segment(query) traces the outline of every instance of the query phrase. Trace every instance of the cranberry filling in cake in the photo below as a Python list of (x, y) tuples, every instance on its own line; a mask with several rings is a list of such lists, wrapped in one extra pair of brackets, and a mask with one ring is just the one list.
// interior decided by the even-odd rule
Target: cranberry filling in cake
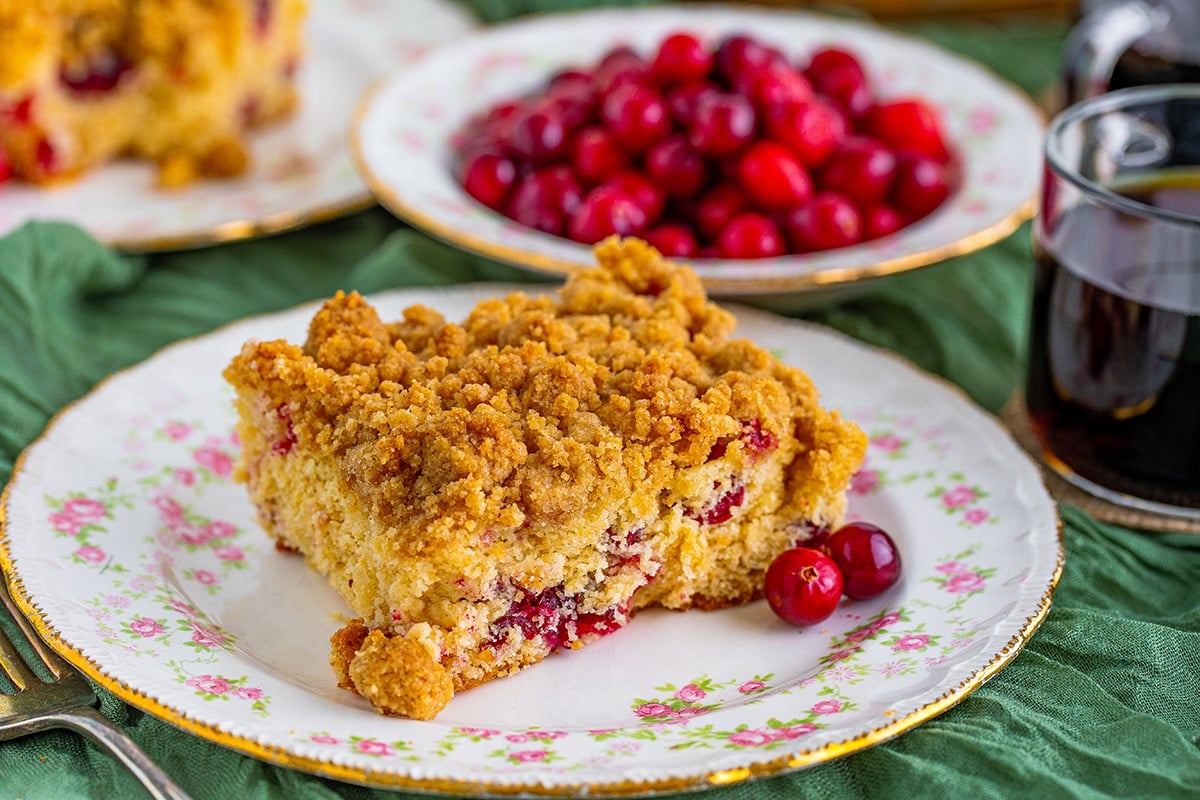
[(248, 341), (224, 373), (235, 389), (243, 451), (239, 469), (262, 525), (283, 550), (298, 550), (346, 601), (358, 617), (333, 636), (331, 660), (340, 685), (365, 697), (382, 713), (430, 719), (458, 692), (614, 632), (645, 606), (715, 609), (754, 600), (771, 559), (811, 531), (841, 523), (850, 479), (862, 461), (867, 439), (856, 426), (821, 406), (808, 375), (734, 334), (734, 316), (708, 301), (694, 272), (666, 261), (643, 241), (611, 239), (596, 247), (597, 266), (574, 274), (554, 297), (517, 293), (479, 303), (460, 324), (418, 305), (386, 324), (362, 296), (338, 293), (314, 316), (305, 344)]
[(293, 81), (301, 58), (305, 2), (295, 0), (0, 0), (0, 173), (38, 184), (61, 182), (117, 157), (147, 158), (157, 163), (159, 183), (166, 187), (183, 185), (199, 175), (225, 177), (241, 173), (247, 165), (245, 134), (253, 128), (288, 115), (298, 101)]

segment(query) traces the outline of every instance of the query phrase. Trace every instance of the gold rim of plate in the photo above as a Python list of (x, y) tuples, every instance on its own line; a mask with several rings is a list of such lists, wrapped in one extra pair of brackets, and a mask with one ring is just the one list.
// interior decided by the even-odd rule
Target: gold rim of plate
[(312, 225), (337, 219), (369, 208), (376, 204), (375, 198), (367, 191), (341, 202), (303, 210), (296, 208), (279, 211), (259, 219), (228, 220), (191, 233), (138, 237), (113, 237), (102, 240), (106, 245), (125, 253), (149, 253), (191, 249), (246, 240), (288, 232)]
[[(344, 766), (294, 753), (220, 730), (215, 725), (192, 718), (104, 672), (103, 668), (69, 643), (44, 619), (39, 608), (26, 593), (9, 551), (7, 512), (10, 492), (32, 448), (47, 438), (58, 421), (113, 380), (173, 346), (202, 338), (245, 321), (238, 319), (212, 330), (171, 342), (140, 361), (106, 376), (84, 395), (56, 411), (37, 438), (20, 453), (0, 498), (0, 570), (18, 607), (47, 644), (96, 683), (125, 702), (180, 729), (240, 753), (311, 774), (369, 786), (472, 797), (526, 795), (554, 797), (594, 796), (609, 797), (631, 797), (709, 789), (799, 771), (891, 740), (952, 708), (997, 674), (1017, 656), (1048, 615), (1065, 565), (1062, 516), (1053, 503), (1056, 547), (1055, 566), (1036, 609), (988, 663), (935, 700), (885, 724), (846, 739), (739, 768), (708, 771), (693, 775), (643, 781), (623, 780), (601, 783), (547, 784), (538, 782), (502, 783), (443, 778), (423, 778)], [(881, 354), (903, 362), (963, 398), (970, 399), (961, 388), (946, 379), (922, 370), (891, 351), (876, 349)], [(997, 420), (997, 428), (1021, 449), (1011, 432)], [(1044, 474), (1039, 480), (1046, 489)]]

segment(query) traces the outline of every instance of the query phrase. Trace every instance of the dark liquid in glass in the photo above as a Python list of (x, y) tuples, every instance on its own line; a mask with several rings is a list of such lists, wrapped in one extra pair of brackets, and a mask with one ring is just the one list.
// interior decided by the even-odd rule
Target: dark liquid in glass
[[(1084, 278), (1069, 266), (1074, 254), (1056, 254), (1038, 246), (1027, 399), (1031, 419), (1042, 443), (1079, 476), (1113, 490), (1174, 507), (1200, 508), (1200, 251), (1175, 252), (1183, 248), (1144, 246), (1153, 271), (1130, 265), (1128, 247), (1135, 230), (1093, 231), (1100, 240), (1088, 252), (1119, 254), (1113, 270), (1093, 264), (1082, 265), (1091, 276), (1104, 275), (1100, 280)], [(1191, 169), (1148, 182), (1123, 185), (1118, 192), (1156, 207), (1173, 209), (1200, 219), (1200, 169)]]
[(1200, 64), (1148, 53), (1134, 47), (1121, 56), (1115, 65), (1109, 85), (1110, 90), (1146, 85), (1156, 85), (1172, 83), (1200, 83)]

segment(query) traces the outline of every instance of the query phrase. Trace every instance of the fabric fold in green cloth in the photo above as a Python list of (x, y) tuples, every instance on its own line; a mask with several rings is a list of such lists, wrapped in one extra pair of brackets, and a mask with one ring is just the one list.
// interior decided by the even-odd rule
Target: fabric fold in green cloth
[[(1200, 536), (1148, 534), (1099, 523), (1075, 508), (1061, 509), (1067, 564), (1053, 607), (1025, 650), (997, 675), (951, 710), (884, 744), (804, 771), (712, 790), (712, 800), (772, 800), (776, 798), (1196, 798), (1200, 792)], [(15, 460), (54, 414), (114, 371), (138, 362), (169, 342), (202, 334), (239, 317), (273, 311), (349, 289), (370, 293), (401, 287), (479, 281), (534, 282), (538, 277), (461, 252), (406, 227), (377, 208), (297, 232), (192, 251), (138, 256), (117, 255), (69, 225), (34, 223), (0, 240), (0, 483), (8, 482)], [(861, 296), (805, 315), (809, 319), (897, 353), (956, 384), (987, 410), (997, 413), (1021, 379), (1031, 264), (1028, 228), (983, 251), (882, 282)], [(197, 800), (237, 797), (252, 800), (418, 797), (327, 780), (258, 761), (175, 728), (101, 691), (101, 711), (120, 725)], [(124, 768), (75, 733), (52, 731), (0, 744), (0, 798), (140, 798), (145, 794)], [(925, 25), (909, 29), (978, 58), (1034, 94), (1055, 74), (1062, 28), (1032, 24), (999, 27), (979, 24)], [(536, 11), (584, 7), (586, 0), (478, 0), (472, 3), (488, 21)]]

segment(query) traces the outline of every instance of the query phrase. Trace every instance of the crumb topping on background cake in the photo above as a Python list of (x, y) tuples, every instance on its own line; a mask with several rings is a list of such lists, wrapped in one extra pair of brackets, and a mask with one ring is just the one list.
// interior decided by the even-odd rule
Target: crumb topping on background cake
[(0, 150), (17, 178), (37, 184), (58, 184), (118, 157), (146, 158), (155, 162), (160, 187), (179, 187), (199, 176), (228, 177), (242, 173), (249, 163), (246, 131), (289, 115), (299, 101), (294, 82), (303, 54), (304, 0), (0, 0)]

